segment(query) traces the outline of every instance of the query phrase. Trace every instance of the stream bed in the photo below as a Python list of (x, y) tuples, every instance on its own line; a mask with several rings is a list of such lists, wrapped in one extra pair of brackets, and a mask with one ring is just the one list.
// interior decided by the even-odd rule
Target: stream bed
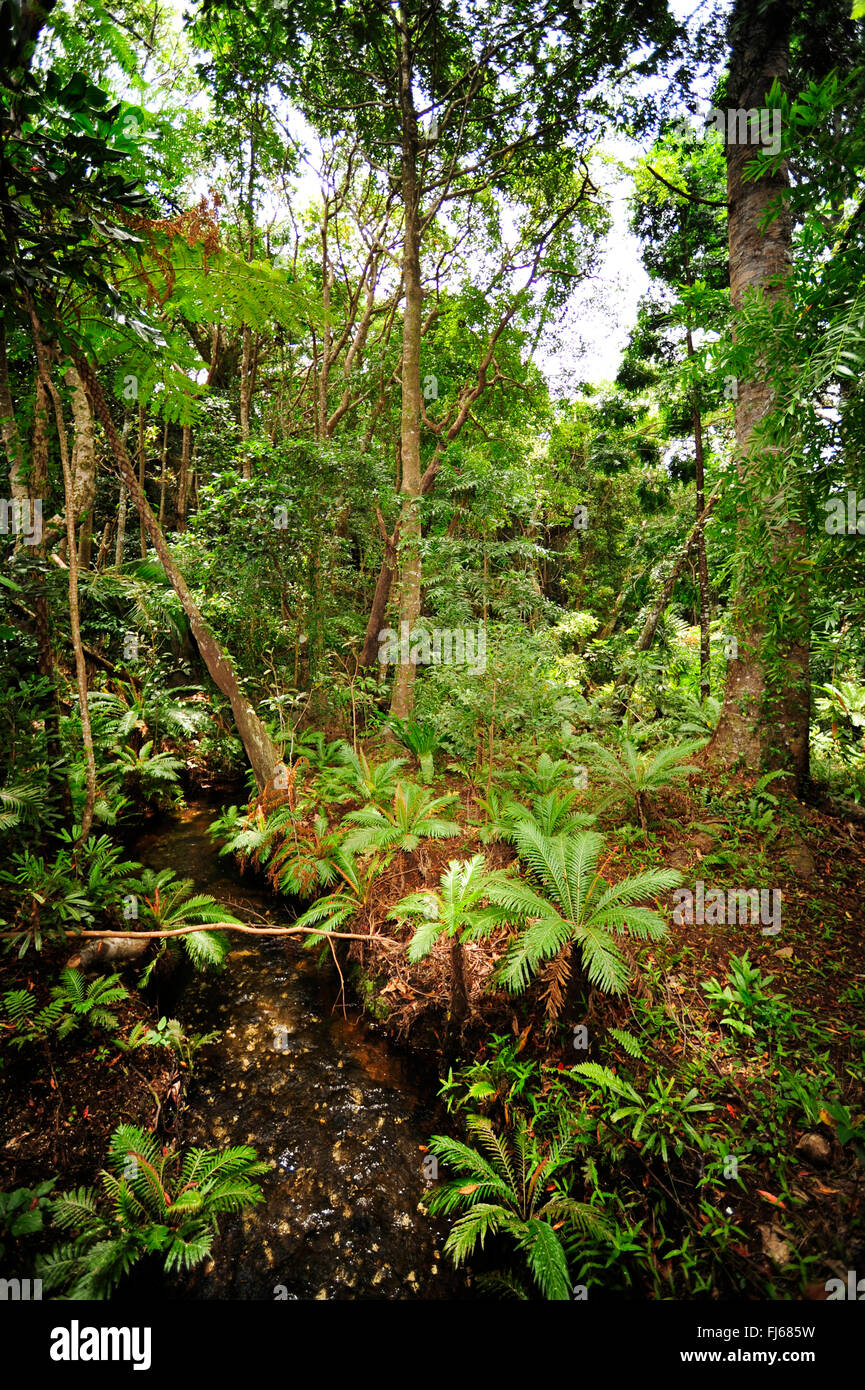
[[(323, 967), (295, 939), (232, 937), (232, 951), (222, 973), (194, 975), (170, 1007), (188, 1032), (220, 1031), (221, 1037), (199, 1054), (183, 1120), (183, 1143), (219, 1146), (247, 1143), (276, 1165), (263, 1183), (265, 1202), (241, 1216), (223, 1218), (213, 1260), (177, 1281), (172, 1296), (205, 1299), (429, 1299), (470, 1297), (467, 1282), (441, 1254), (448, 1224), (434, 1221), (417, 1209), (426, 1192), (422, 1148), (444, 1122), (433, 1073), (377, 1036), (338, 1004), (339, 980), (333, 967)], [(196, 801), (138, 837), (131, 853), (150, 868), (170, 868), (253, 924), (290, 922), (292, 913), (256, 879), (241, 876), (228, 856), (220, 858), (206, 830), (218, 812), (217, 803)]]

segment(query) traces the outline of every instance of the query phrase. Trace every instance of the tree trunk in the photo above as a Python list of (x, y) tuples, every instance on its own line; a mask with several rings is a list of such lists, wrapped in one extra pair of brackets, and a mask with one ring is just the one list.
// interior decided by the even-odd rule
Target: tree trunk
[[(49, 601), (44, 562), (47, 546), (47, 538), (44, 532), (39, 546), (32, 548), (34, 563), (31, 573), (33, 588), (33, 611), (39, 673), (49, 682), (50, 689), (44, 712), (48, 767), (49, 801), (58, 801), (64, 825), (72, 824), (73, 810), (69, 783), (64, 771), (64, 761), (60, 729), (61, 713), (52, 643)], [(35, 386), (34, 415), (32, 442), (32, 465), (30, 485), (34, 496), (44, 496), (47, 483), (49, 449), (47, 395), (41, 375), (37, 374)]]
[(138, 482), (132, 463), (114, 425), (107, 402), (92, 368), (83, 357), (76, 355), (76, 365), (88, 389), (96, 411), (129, 492), (141, 516), (147, 534), (182, 605), (203, 661), (213, 681), (229, 701), (237, 729), (254, 772), (259, 789), (265, 786), (279, 760), (279, 755), (260, 720), (243, 694), (230, 662), (214, 637), (190, 593)]
[[(146, 471), (145, 430), (145, 414), (143, 405), (139, 404), (138, 421), (138, 481), (141, 492), (145, 495)], [(147, 559), (147, 538), (143, 518), (139, 518), (139, 537), (140, 553), (142, 560)]]
[(159, 525), (163, 527), (165, 512), (166, 480), (167, 468), (169, 423), (166, 417), (163, 429), (163, 436), (161, 452), (158, 519)]
[(186, 527), (189, 481), (189, 466), (191, 450), (191, 427), (185, 424), (182, 428), (182, 447), (178, 478), (176, 510), (176, 529), (180, 532), (184, 532)]
[[(127, 506), (127, 492), (125, 480), (121, 475), (118, 508), (118, 517), (115, 556), (115, 568), (120, 569), (123, 562), (125, 545)], [(130, 428), (130, 420), (129, 415), (125, 413), (122, 435), (122, 441), (124, 445)]]
[(455, 935), (451, 942), (452, 987), (451, 1008), (451, 1027), (458, 1032), (462, 1030), (468, 1011), (468, 995), (465, 977), (463, 952), (460, 940)]
[[(403, 503), (399, 524), (400, 625), (407, 622), (409, 633), (414, 629), (421, 610), (421, 471), (420, 438), (421, 402), (420, 356), (423, 293), (421, 284), (419, 194), (417, 170), (418, 132), (412, 87), (413, 61), (406, 19), (400, 8), (394, 11), (399, 37), (399, 94), (402, 134), (402, 188), (404, 208), (403, 275), (405, 292), (402, 343), (402, 367), (401, 442)], [(391, 715), (401, 719), (408, 718), (413, 708), (415, 664), (410, 660), (397, 666), (391, 702)]]
[[(700, 646), (701, 700), (706, 700), (710, 694), (710, 601), (704, 528), (700, 526), (696, 541), (698, 566)], [(696, 479), (696, 516), (700, 519), (705, 506), (705, 486), (704, 441), (699, 388), (695, 383), (691, 401), (695, 451)], [(687, 347), (689, 359), (695, 354), (690, 326), (687, 331)]]
[(396, 566), (399, 535), (399, 523), (395, 526), (393, 534), (388, 536), (381, 511), (377, 507), (377, 518), (384, 545), (384, 553), (374, 593), (363, 646), (359, 660), (360, 669), (373, 667), (377, 662), (379, 647), (379, 637), (384, 625), (384, 620)]
[[(728, 766), (739, 761), (752, 773), (770, 767), (788, 772), (800, 789), (808, 776), (809, 702), (809, 636), (805, 526), (790, 513), (796, 482), (793, 478), (780, 497), (764, 496), (763, 514), (778, 517), (764, 552), (754, 554), (753, 502), (741, 508), (739, 522), (741, 548), (733, 621), (739, 651), (729, 663), (721, 718), (708, 752), (709, 762)], [(743, 170), (755, 158), (752, 146), (731, 142), (729, 129), (727, 150), (731, 295), (734, 311), (741, 308), (747, 290), (761, 290), (767, 305), (787, 297), (792, 261), (792, 228), (787, 206), (763, 231), (760, 225), (769, 208), (790, 184), (785, 164), (774, 176), (746, 182)], [(792, 8), (788, 3), (761, 3), (756, 0), (737, 0), (731, 21), (730, 105), (739, 109), (763, 108), (774, 78), (784, 82), (789, 68), (789, 42)], [(738, 382), (735, 415), (739, 477), (746, 486), (760, 469), (760, 449), (755, 445), (754, 430), (773, 410), (772, 386), (768, 378)], [(782, 631), (770, 632), (770, 624), (783, 592), (795, 598)]]
[(68, 366), (64, 374), (64, 380), (71, 393), (71, 405), (74, 429), (71, 469), (74, 526), (79, 528), (78, 559), (81, 568), (90, 568), (93, 510), (95, 501), (97, 468), (92, 411), (79, 375), (74, 366)]
[[(90, 834), (96, 797), (96, 769), (88, 700), (86, 663), (81, 640), (78, 595), (78, 559), (75, 528), (76, 524), (76, 507), (73, 475), (69, 457), (64, 416), (60, 397), (51, 377), (46, 348), (41, 337), (41, 328), (35, 311), (31, 311), (34, 343), (40, 375), (44, 386), (53, 403), (64, 484), (66, 531), (68, 556), (70, 633), (73, 645), (80, 710), (81, 728), (86, 771), (86, 791), (78, 842), (83, 843)], [(80, 378), (73, 388), (83, 390)]]
[(0, 319), (0, 419), (8, 466), (10, 492), (12, 499), (22, 501), (28, 497), (28, 489), (23, 477), (24, 467), (24, 457), (9, 383), (5, 324)]

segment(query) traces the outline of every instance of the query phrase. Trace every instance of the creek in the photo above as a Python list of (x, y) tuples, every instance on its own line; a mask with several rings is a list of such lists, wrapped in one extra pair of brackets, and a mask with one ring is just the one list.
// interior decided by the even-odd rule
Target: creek
[[(426, 1192), (423, 1148), (445, 1120), (437, 1097), (435, 1071), (369, 1030), (349, 1003), (344, 1017), (337, 973), (294, 939), (234, 937), (225, 970), (191, 975), (169, 1005), (188, 1033), (220, 1030), (220, 1038), (199, 1053), (183, 1120), (183, 1142), (216, 1147), (248, 1143), (275, 1166), (263, 1183), (265, 1202), (239, 1216), (222, 1218), (213, 1260), (177, 1280), (171, 1296), (206, 1299), (433, 1299), (469, 1297), (467, 1282), (441, 1253), (448, 1225), (434, 1222), (417, 1208)], [(252, 924), (290, 924), (291, 907), (219, 854), (206, 830), (218, 811), (217, 803), (198, 799), (137, 837), (131, 854), (153, 869), (170, 868)]]

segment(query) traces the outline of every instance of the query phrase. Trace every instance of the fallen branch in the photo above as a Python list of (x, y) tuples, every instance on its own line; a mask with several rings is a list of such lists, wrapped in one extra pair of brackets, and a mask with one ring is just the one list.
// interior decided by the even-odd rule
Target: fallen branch
[[(339, 932), (315, 927), (282, 927), (266, 928), (254, 927), (233, 922), (217, 922), (173, 929), (131, 932), (61, 929), (66, 937), (98, 939), (159, 939), (176, 937), (197, 932), (222, 930), (264, 936), (318, 935), (326, 938), (349, 939), (370, 942), (381, 942), (399, 946), (392, 938), (376, 934)], [(0, 939), (22, 936), (21, 930), (0, 932)]]

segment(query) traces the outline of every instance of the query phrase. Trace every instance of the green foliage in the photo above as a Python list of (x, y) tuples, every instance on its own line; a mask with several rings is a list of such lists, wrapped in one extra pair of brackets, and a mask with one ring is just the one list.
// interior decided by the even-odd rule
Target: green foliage
[(340, 882), (336, 891), (320, 898), (295, 921), (297, 927), (314, 927), (318, 930), (303, 942), (306, 947), (320, 946), (322, 942), (321, 934), (346, 928), (358, 918), (363, 921), (369, 903), (372, 886), (379, 870), (379, 860), (374, 857), (361, 868), (351, 853), (344, 850), (335, 858), (335, 865)]
[(51, 1224), (63, 1232), (65, 1238), (37, 1262), (37, 1271), (47, 1290), (73, 1300), (108, 1299), (128, 1272), (145, 1256), (160, 1258), (165, 1272), (192, 1268), (210, 1255), (220, 1215), (239, 1212), (264, 1200), (258, 1184), (270, 1166), (258, 1161), (253, 1148), (238, 1145), (221, 1151), (193, 1148), (183, 1155), (169, 1148), (163, 1152), (153, 1135), (125, 1123), (114, 1131), (109, 1149), (108, 1168), (100, 1173), (101, 1190), (82, 1188), (59, 1196), (50, 1203)]
[(572, 835), (592, 825), (596, 818), (593, 814), (576, 810), (577, 794), (573, 792), (563, 792), (554, 790), (534, 798), (530, 810), (515, 800), (509, 807), (510, 830), (503, 838), (514, 841), (516, 828), (522, 825), (533, 825), (541, 834), (550, 837), (558, 835)]
[(219, 1031), (187, 1034), (178, 1020), (161, 1016), (155, 1028), (149, 1028), (139, 1022), (133, 1028), (126, 1042), (120, 1044), (124, 1050), (133, 1050), (139, 1047), (166, 1047), (174, 1051), (189, 1073), (190, 1078), (194, 1075), (196, 1055), (204, 1047), (217, 1040), (220, 1035)]
[(53, 1033), (62, 1041), (84, 1022), (112, 1032), (117, 1028), (118, 1020), (108, 1007), (129, 997), (118, 975), (100, 976), (88, 982), (79, 970), (67, 967), (61, 973), (59, 983), (51, 988), (50, 1002), (38, 1009), (33, 993), (23, 989), (7, 992), (1, 997), (7, 1021), (12, 1030), (10, 1041), (12, 1046), (19, 1047), (43, 1040)]
[(516, 787), (530, 791), (539, 796), (551, 793), (562, 788), (564, 784), (573, 784), (574, 764), (567, 758), (553, 760), (547, 752), (541, 752), (535, 766), (524, 760), (519, 760), (516, 765), (516, 771), (507, 777), (508, 782)]
[(647, 825), (647, 813), (651, 799), (661, 789), (674, 785), (699, 770), (684, 761), (705, 745), (705, 740), (692, 740), (651, 753), (641, 753), (630, 737), (622, 737), (615, 749), (609, 749), (595, 739), (582, 740), (582, 746), (592, 760), (591, 776), (610, 788), (610, 794), (604, 805), (619, 799), (628, 799), (635, 805), (643, 830)]
[(16, 906), (12, 926), (22, 928), (7, 944), (7, 948), (18, 945), (21, 957), (32, 945), (37, 951), (42, 949), (43, 939), (63, 940), (66, 928), (90, 928), (101, 914), (107, 913), (120, 922), (120, 902), (130, 890), (131, 875), (141, 867), (137, 863), (121, 859), (121, 849), (113, 844), (107, 835), (89, 836), (86, 842), (73, 849), (75, 837), (64, 830), (59, 839), (71, 848), (61, 847), (51, 861), (26, 849), (12, 856), (9, 867), (0, 872), (0, 883), (8, 883), (15, 893)]
[(12, 1030), (11, 1045), (17, 1047), (43, 1040), (54, 1030), (60, 1039), (66, 1037), (85, 1017), (92, 1023), (111, 1029), (116, 1028), (117, 1020), (104, 1006), (127, 997), (127, 991), (119, 982), (119, 976), (98, 978), (88, 985), (76, 970), (64, 971), (61, 985), (52, 988), (50, 1003), (38, 1009), (33, 995), (27, 990), (8, 991), (3, 996), (3, 1007)]
[(428, 784), (432, 782), (434, 770), (433, 756), (442, 744), (442, 737), (431, 725), (415, 720), (401, 720), (391, 717), (388, 721), (387, 726), (401, 745), (414, 754), (418, 761), (422, 782)]
[(502, 877), (487, 871), (483, 855), (478, 854), (468, 861), (451, 860), (441, 876), (438, 892), (423, 891), (407, 895), (390, 910), (388, 918), (402, 922), (407, 919), (418, 923), (407, 948), (407, 957), (412, 964), (428, 956), (441, 936), (449, 937), (452, 947), (452, 992), (451, 1015), (460, 1021), (470, 1006), (463, 972), (462, 945), (489, 933), (495, 922), (495, 916), (479, 905), (489, 894), (490, 884)]
[(24, 782), (16, 784), (9, 783), (0, 789), (0, 833), (31, 826), (37, 824), (44, 812), (46, 800), (44, 786), (37, 783)]
[[(139, 878), (129, 881), (129, 892), (137, 896), (139, 907), (138, 925), (141, 930), (169, 930), (221, 922), (237, 923), (238, 918), (209, 894), (195, 893), (193, 880), (178, 879), (172, 870), (144, 869)], [(219, 969), (223, 967), (229, 948), (227, 937), (223, 933), (205, 930), (187, 933), (160, 943), (160, 955), (165, 949), (172, 953), (183, 950), (197, 970)], [(156, 964), (155, 959), (144, 972), (147, 979)]]
[(574, 1071), (621, 1102), (609, 1115), (609, 1125), (624, 1126), (647, 1157), (658, 1155), (668, 1164), (671, 1154), (681, 1157), (688, 1145), (701, 1149), (704, 1145), (704, 1139), (694, 1122), (697, 1116), (715, 1110), (713, 1103), (699, 1101), (697, 1088), (693, 1087), (682, 1093), (677, 1087), (675, 1077), (652, 1076), (648, 1080), (645, 1094), (641, 1095), (630, 1082), (608, 1068), (594, 1063), (586, 1063), (575, 1066)]
[[(574, 1160), (577, 1144), (574, 1136), (562, 1136), (543, 1146), (534, 1135), (524, 1117), (520, 1117), (513, 1132), (499, 1135), (488, 1118), (469, 1114), (465, 1125), (477, 1148), (444, 1136), (434, 1136), (429, 1149), (459, 1175), (441, 1186), (427, 1201), (431, 1214), (460, 1212), (443, 1248), (458, 1267), (491, 1237), (508, 1236), (522, 1257), (542, 1298), (559, 1301), (570, 1300), (572, 1291), (565, 1251), (559, 1231), (563, 1226), (597, 1235), (604, 1228), (600, 1213), (570, 1197), (566, 1172)], [(522, 1298), (529, 1296), (518, 1282), (508, 1282), (513, 1293)]]
[(456, 798), (450, 794), (434, 798), (426, 789), (410, 783), (399, 783), (388, 807), (370, 807), (348, 814), (345, 821), (360, 827), (347, 835), (343, 843), (348, 854), (391, 852), (399, 849), (413, 852), (423, 838), (448, 838), (460, 835), (460, 827), (457, 822), (443, 818), (437, 813), (452, 806)]
[(531, 824), (521, 823), (515, 828), (514, 841), (534, 883), (514, 878), (490, 885), (489, 899), (499, 910), (500, 921), (518, 924), (518, 931), (497, 974), (497, 979), (515, 993), (525, 989), (544, 963), (557, 957), (557, 971), (548, 988), (547, 1007), (550, 1018), (556, 1017), (562, 1006), (564, 985), (569, 977), (571, 946), (578, 946), (587, 980), (605, 990), (619, 994), (625, 989), (631, 968), (616, 938), (626, 933), (636, 939), (658, 940), (668, 932), (660, 913), (642, 904), (676, 886), (682, 879), (676, 870), (649, 870), (611, 885), (604, 881), (596, 865), (604, 843), (599, 834), (588, 830), (574, 837), (548, 836)]
[(349, 744), (343, 743), (339, 755), (343, 767), (319, 775), (315, 787), (323, 799), (336, 801), (358, 799), (379, 804), (392, 798), (396, 789), (399, 770), (406, 765), (406, 759), (392, 758), (377, 764), (372, 763), (362, 750), (355, 751)]
[(722, 1011), (720, 1023), (741, 1039), (750, 1039), (764, 1045), (767, 1038), (784, 1036), (792, 1028), (795, 1010), (771, 989), (771, 978), (764, 975), (746, 952), (740, 957), (731, 957), (726, 981), (723, 985), (714, 977), (704, 984), (704, 992), (711, 1005)]
[(50, 1206), (49, 1196), (56, 1182), (56, 1177), (38, 1184), (34, 1189), (23, 1187), (0, 1193), (0, 1260), (6, 1256), (8, 1242), (16, 1242), (21, 1238), (40, 1232), (44, 1226), (44, 1217)]

